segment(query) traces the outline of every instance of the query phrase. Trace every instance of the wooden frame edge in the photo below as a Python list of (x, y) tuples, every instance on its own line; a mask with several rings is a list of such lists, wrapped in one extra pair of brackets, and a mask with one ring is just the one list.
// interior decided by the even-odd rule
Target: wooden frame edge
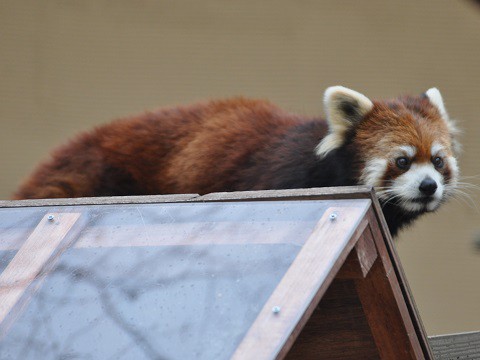
[(162, 203), (168, 203), (185, 202), (200, 196), (197, 194), (169, 194), (167, 195), (153, 195), (131, 196), (94, 197), (69, 198), (47, 199), (8, 200), (0, 200), (0, 208), (40, 207), (45, 206), (65, 206), (88, 205), (105, 205), (128, 204), (139, 204)]
[(187, 202), (207, 202), (240, 201), (290, 200), (313, 199), (325, 200), (336, 199), (357, 199), (361, 198), (365, 199), (371, 197), (371, 187), (363, 186), (349, 186), (345, 187), (332, 187), (297, 189), (267, 190), (252, 191), (220, 192), (202, 195), (196, 194), (177, 194), (155, 195), (129, 196), (95, 197), (50, 199), (8, 200), (0, 200), (0, 208), (29, 207), (54, 206), (95, 205), (138, 204), (170, 203)]
[(433, 353), (427, 337), (425, 329), (421, 319), (409, 286), (398, 255), (396, 251), (394, 243), (377, 197), (373, 188), (371, 188), (371, 192), (372, 206), (374, 210), (374, 214), (377, 220), (379, 229), (385, 240), (385, 245), (392, 264), (410, 316), (417, 336), (426, 359), (434, 359)]

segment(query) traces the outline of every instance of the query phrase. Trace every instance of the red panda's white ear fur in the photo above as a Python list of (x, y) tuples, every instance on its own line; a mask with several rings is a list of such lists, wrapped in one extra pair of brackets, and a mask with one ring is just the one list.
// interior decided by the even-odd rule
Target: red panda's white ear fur
[(437, 88), (434, 87), (427, 90), (425, 94), (428, 98), (431, 104), (435, 106), (439, 112), (442, 118), (445, 122), (451, 135), (453, 148), (457, 154), (460, 150), (460, 145), (456, 140), (456, 136), (460, 133), (456, 126), (455, 122), (450, 118), (446, 110), (441, 93)]
[(362, 94), (353, 90), (340, 86), (334, 86), (326, 89), (324, 96), (324, 105), (329, 127), (329, 133), (317, 146), (315, 150), (317, 155), (323, 158), (331, 151), (341, 146), (344, 142), (347, 131), (358, 123), (373, 107), (372, 101)]
[(437, 108), (440, 113), (440, 114), (445, 121), (449, 121), (449, 117), (447, 112), (445, 108), (442, 96), (440, 92), (437, 88), (433, 87), (433, 88), (428, 89), (425, 93), (431, 103)]

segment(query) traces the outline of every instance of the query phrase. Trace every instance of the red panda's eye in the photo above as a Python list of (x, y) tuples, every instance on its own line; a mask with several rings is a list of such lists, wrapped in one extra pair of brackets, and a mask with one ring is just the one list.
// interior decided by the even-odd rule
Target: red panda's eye
[(444, 162), (442, 158), (437, 156), (437, 157), (432, 158), (432, 163), (433, 163), (435, 167), (440, 168), (442, 168), (444, 164)]
[(409, 159), (405, 157), (400, 157), (396, 159), (396, 164), (398, 168), (403, 169), (407, 169), (409, 167), (410, 163)]

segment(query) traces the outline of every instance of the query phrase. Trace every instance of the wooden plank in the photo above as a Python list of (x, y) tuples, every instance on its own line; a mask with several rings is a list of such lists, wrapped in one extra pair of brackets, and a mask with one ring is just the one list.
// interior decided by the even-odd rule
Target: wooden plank
[(354, 250), (357, 256), (361, 272), (364, 278), (366, 277), (378, 256), (373, 237), (371, 232), (368, 227), (364, 232), (355, 246)]
[(365, 199), (371, 197), (371, 188), (366, 186), (348, 186), (344, 187), (329, 187), (315, 188), (295, 189), (273, 190), (250, 191), (232, 192), (220, 192), (207, 194), (191, 200), (192, 201), (201, 201), (205, 202), (210, 201), (250, 201), (271, 200), (276, 201), (309, 199), (313, 200), (318, 199), (322, 200), (341, 199)]
[[(301, 330), (330, 284), (366, 226), (365, 212), (368, 207), (369, 200), (364, 207), (332, 207), (327, 210), (279, 284), (264, 306), (234, 354), (232, 359), (262, 359), (283, 358), (287, 353)], [(336, 214), (336, 220), (329, 218), (332, 213)], [(272, 311), (276, 306), (281, 310), (277, 313)]]
[(370, 231), (365, 231), (362, 235), (353, 249), (337, 275), (337, 278), (346, 279), (354, 279), (356, 278), (361, 279), (366, 277), (378, 256), (374, 242)]
[[(43, 218), (4, 270), (0, 275), (0, 326), (13, 309), (27, 289), (41, 272), (45, 265), (58, 248), (62, 241), (81, 215), (78, 213), (56, 213), (45, 215)], [(52, 221), (48, 219), (48, 215), (53, 215), (54, 219)]]
[[(382, 359), (424, 359), (425, 355), (414, 327), (391, 261), (380, 232), (377, 227), (372, 233), (378, 253), (379, 258), (374, 264), (366, 278), (356, 280), (357, 290), (367, 319)], [(368, 231), (374, 228), (375, 219), (371, 210), (367, 216), (371, 219)]]
[(91, 205), (126, 204), (138, 204), (195, 201), (201, 202), (214, 201), (243, 201), (272, 200), (282, 201), (287, 200), (310, 199), (330, 200), (331, 199), (367, 199), (371, 197), (371, 187), (363, 186), (349, 186), (345, 187), (331, 187), (300, 189), (272, 190), (248, 191), (213, 193), (201, 196), (197, 194), (180, 194), (158, 195), (132, 196), (95, 197), (81, 198), (47, 199), (17, 200), (8, 200), (0, 201), (0, 208), (21, 207)]
[(351, 280), (340, 279), (336, 277), (321, 300), (318, 306), (299, 335), (286, 357), (287, 360), (317, 360), (324, 359), (328, 360), (345, 359), (368, 360), (380, 359), (378, 352), (355, 287), (355, 282)]
[(394, 271), (409, 313), (417, 337), (426, 359), (434, 359), (427, 337), (425, 329), (420, 317), (413, 297), (407, 281), (398, 255), (395, 249), (395, 247), (379, 202), (377, 197), (373, 188), (371, 190), (371, 197), (373, 205), (374, 214), (376, 221), (372, 219), (370, 222), (373, 232), (384, 238), (384, 243)]
[(480, 331), (472, 332), (428, 337), (434, 355), (437, 360), (454, 360), (480, 359)]
[(184, 202), (200, 196), (197, 194), (170, 194), (168, 195), (155, 195), (133, 196), (92, 197), (74, 198), (42, 199), (14, 200), (0, 200), (0, 208), (23, 207), (59, 206), (92, 205), (126, 204), (139, 204), (162, 203), (167, 203)]

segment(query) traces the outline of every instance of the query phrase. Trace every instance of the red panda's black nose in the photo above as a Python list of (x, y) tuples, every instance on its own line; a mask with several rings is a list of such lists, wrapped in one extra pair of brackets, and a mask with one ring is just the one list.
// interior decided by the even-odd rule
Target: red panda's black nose
[(419, 189), (424, 195), (429, 196), (433, 195), (436, 191), (437, 187), (438, 187), (436, 181), (429, 177), (426, 177), (421, 183), (419, 187)]

